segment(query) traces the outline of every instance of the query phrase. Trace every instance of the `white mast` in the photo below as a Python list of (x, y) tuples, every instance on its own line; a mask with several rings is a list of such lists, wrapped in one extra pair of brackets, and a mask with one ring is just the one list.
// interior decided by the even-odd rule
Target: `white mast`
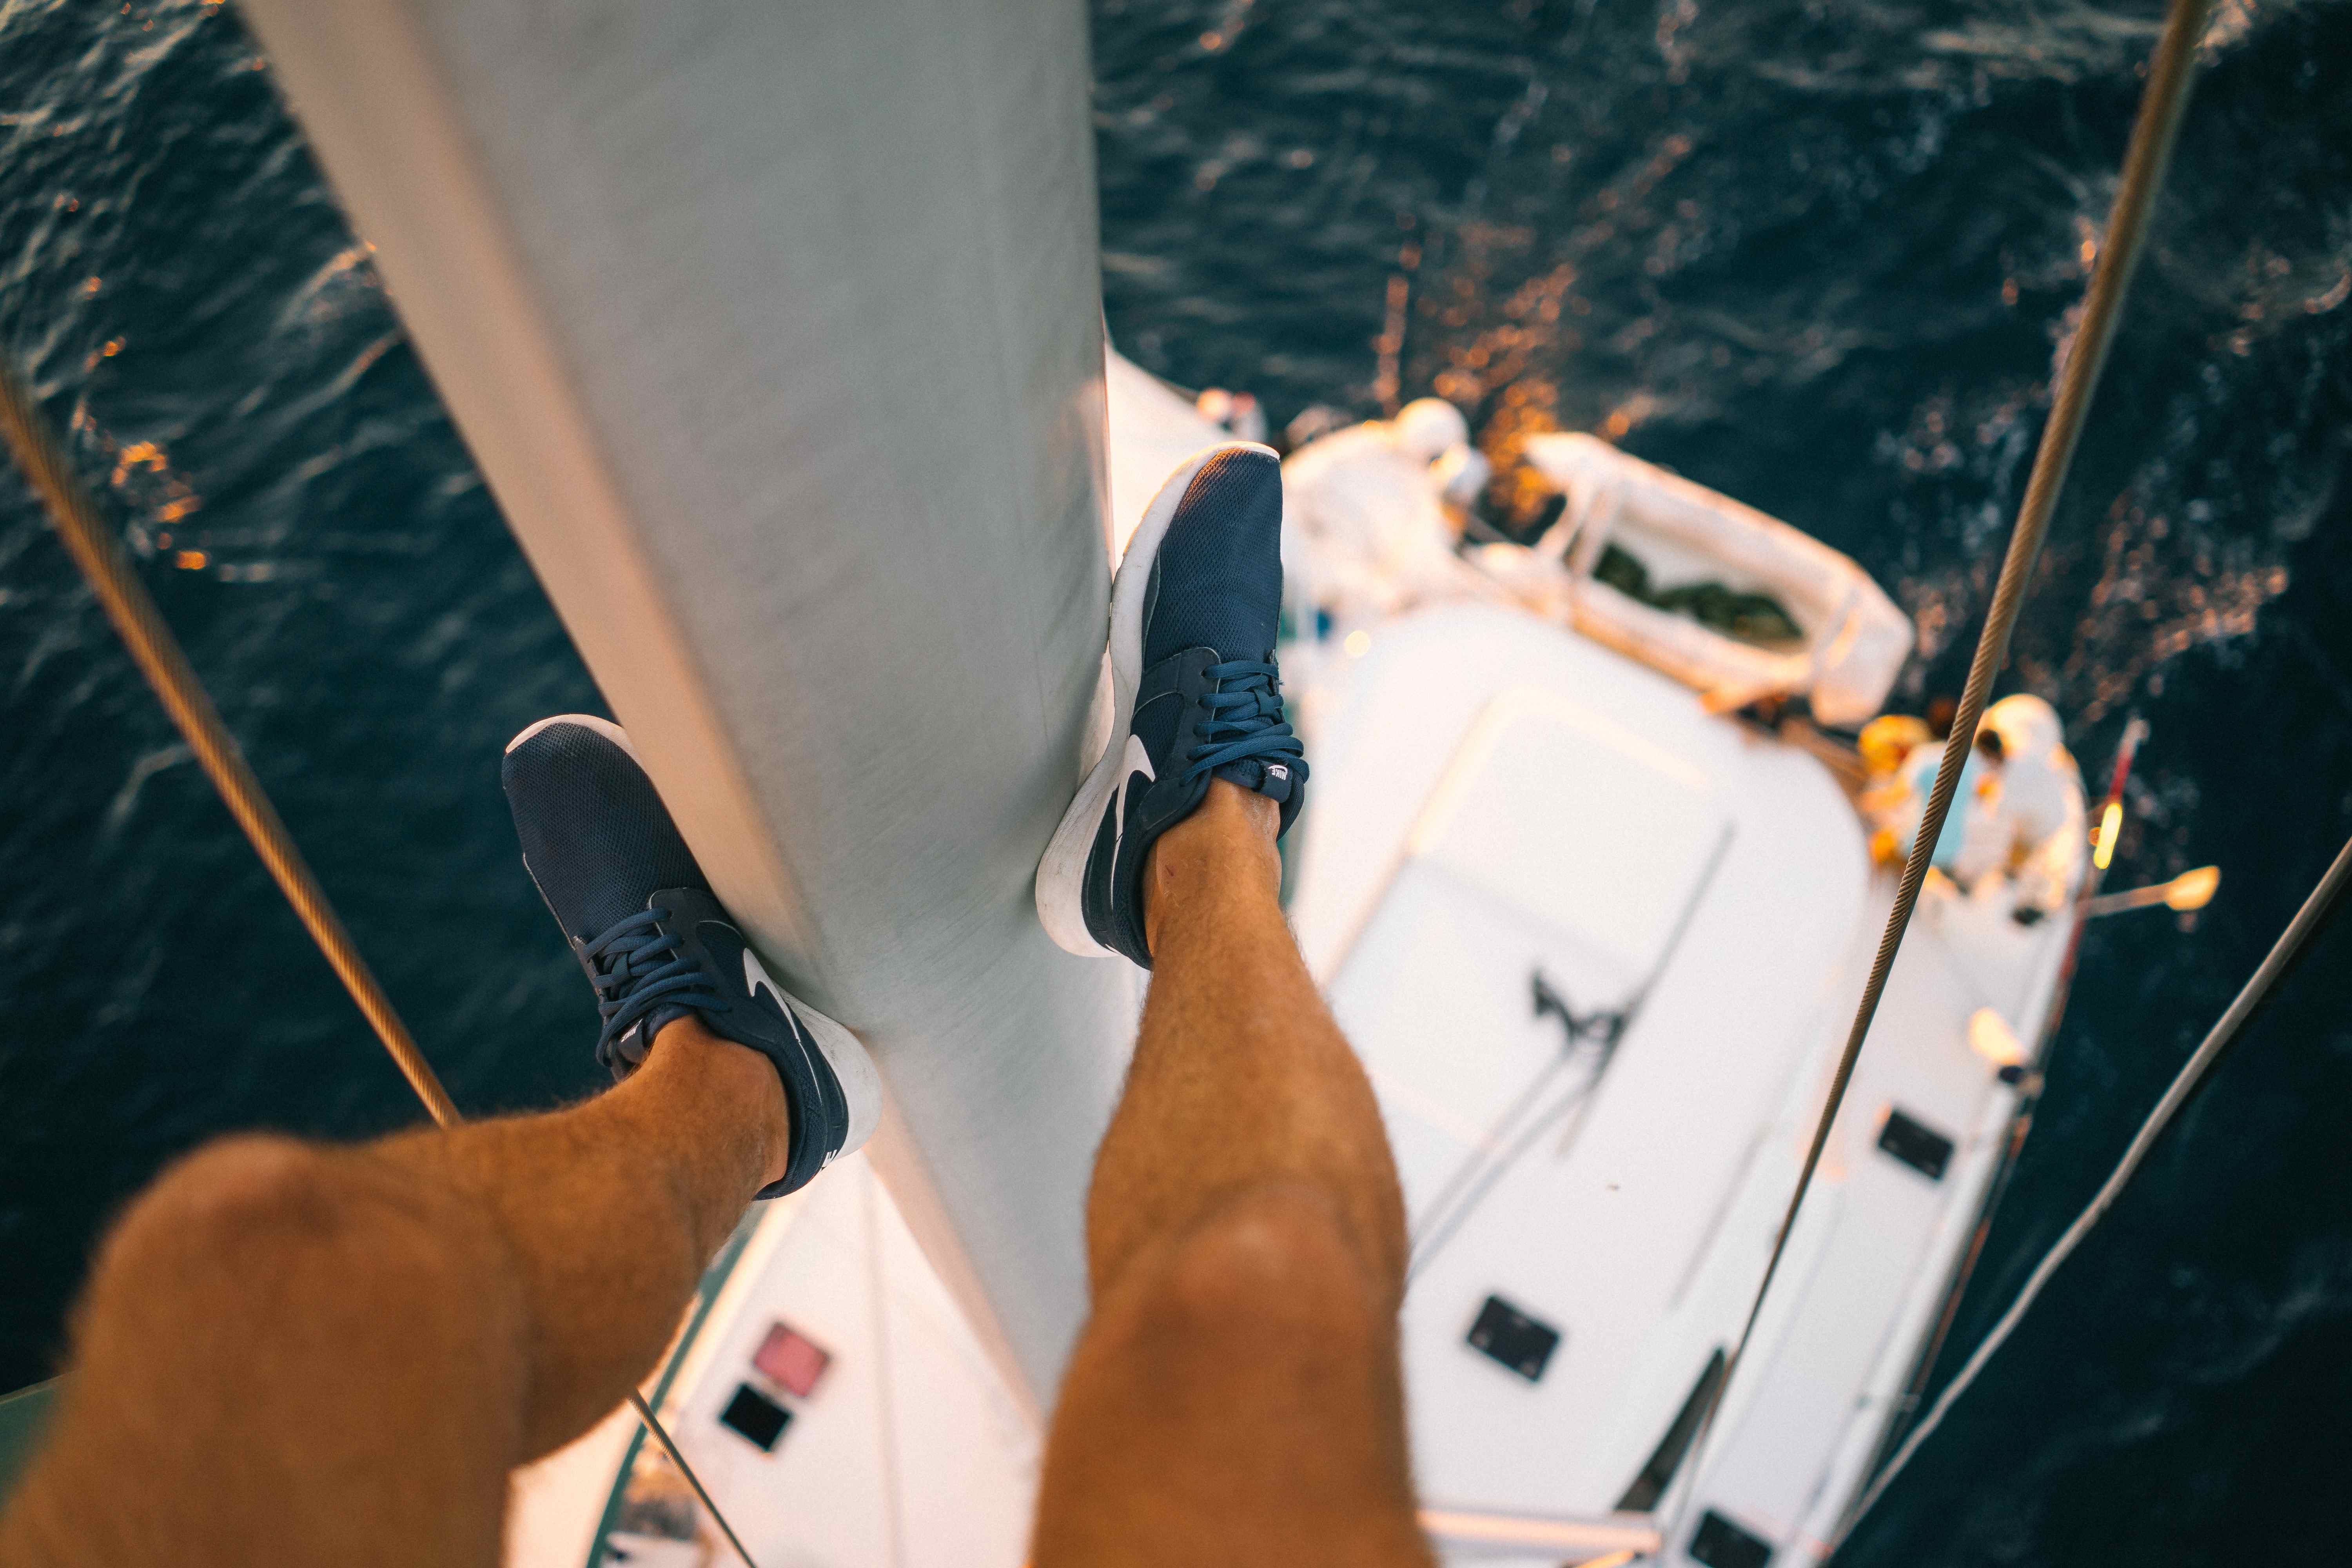
[(677, 0), (654, 6), (600, 0), (250, 0), (245, 8), (357, 229), (372, 242), (404, 321), (567, 627), (729, 905), (805, 992), (874, 1047), (897, 1100), (877, 1159), (928, 1251), (1036, 1401), (1049, 1395), (1083, 1309), (1081, 1199), (1119, 1073), (1132, 994), (1123, 967), (1065, 957), (1043, 936), (1029, 903), (1033, 865), (1074, 784), (1104, 628), (1102, 342), (1085, 20), (1076, 0)]

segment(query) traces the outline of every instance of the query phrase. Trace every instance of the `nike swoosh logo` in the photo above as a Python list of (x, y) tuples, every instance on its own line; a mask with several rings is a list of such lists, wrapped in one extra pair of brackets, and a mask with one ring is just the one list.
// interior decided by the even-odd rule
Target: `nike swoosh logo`
[[(812, 1074), (815, 1073), (816, 1064), (809, 1059), (811, 1039), (797, 1016), (783, 999), (781, 990), (761, 964), (756, 955), (747, 945), (743, 951), (744, 972), (747, 993), (756, 1002), (761, 987), (764, 986), (791, 1029), (794, 1045), (800, 1051)], [(838, 1147), (827, 1152), (820, 1164), (820, 1171), (830, 1166), (839, 1152)]]
[(1124, 811), (1126, 796), (1131, 787), (1134, 773), (1140, 772), (1148, 782), (1156, 780), (1156, 773), (1146, 749), (1139, 737), (1129, 732), (1121, 763), (1122, 776), (1115, 799), (1115, 825), (1112, 866), (1116, 868), (1124, 833)]
[(771, 998), (789, 1021), (793, 1016), (791, 1010), (783, 1001), (780, 987), (773, 982), (751, 949), (747, 945), (743, 951), (745, 982), (748, 993), (755, 1002), (760, 990), (763, 985), (768, 989)]

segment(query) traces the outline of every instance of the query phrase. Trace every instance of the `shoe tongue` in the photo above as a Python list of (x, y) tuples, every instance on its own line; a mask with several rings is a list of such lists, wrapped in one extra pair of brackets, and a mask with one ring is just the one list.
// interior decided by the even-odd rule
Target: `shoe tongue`
[(1174, 654), (1202, 646), (1215, 650), (1223, 660), (1269, 658), (1277, 637), (1281, 591), (1279, 463), (1268, 453), (1231, 449), (1210, 458), (1194, 477), (1154, 561), (1142, 660), (1146, 668)]

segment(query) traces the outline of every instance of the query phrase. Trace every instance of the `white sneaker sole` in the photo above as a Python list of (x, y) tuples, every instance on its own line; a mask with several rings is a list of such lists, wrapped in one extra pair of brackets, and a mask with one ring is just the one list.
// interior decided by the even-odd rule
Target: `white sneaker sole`
[[(839, 1083), (849, 1115), (849, 1127), (840, 1150), (826, 1162), (828, 1165), (861, 1148), (877, 1126), (882, 1108), (883, 1092), (877, 1070), (868, 1052), (849, 1029), (778, 984), (776, 988), (785, 1004), (802, 1022)], [(509, 752), (546, 728), (558, 723), (572, 723), (592, 730), (618, 745), (642, 767), (644, 763), (625, 731), (613, 722), (592, 715), (562, 713), (536, 721), (512, 738), (504, 750)]]
[(1251, 442), (1223, 442), (1194, 454), (1172, 473), (1150, 502), (1129, 543), (1115, 577), (1110, 601), (1108, 646), (1112, 668), (1114, 710), (1105, 751), (1092, 766), (1042, 857), (1035, 879), (1035, 901), (1041, 923), (1056, 945), (1076, 956), (1122, 957), (1096, 940), (1087, 926), (1083, 903), (1084, 876), (1105, 806), (1122, 782), (1119, 766), (1132, 722), (1134, 700), (1141, 674), (1142, 620), (1152, 566), (1174, 514), (1201, 468), (1213, 458), (1231, 451), (1255, 451), (1277, 458), (1269, 447)]
[(883, 1091), (877, 1070), (867, 1050), (846, 1027), (786, 991), (785, 1002), (811, 1035), (840, 1085), (849, 1116), (849, 1125), (840, 1149), (825, 1162), (826, 1166), (859, 1150), (875, 1131), (882, 1110)]

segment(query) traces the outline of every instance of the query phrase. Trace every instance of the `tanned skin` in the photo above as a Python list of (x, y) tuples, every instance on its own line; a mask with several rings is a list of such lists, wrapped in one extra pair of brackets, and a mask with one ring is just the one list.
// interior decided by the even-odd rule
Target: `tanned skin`
[(1066, 1377), (1050, 1433), (1033, 1550), (1035, 1568), (1423, 1566), (1433, 1561), (1415, 1522), (1396, 1326), (1408, 1249), (1401, 1191), (1370, 1084), (1318, 994), (1280, 911), (1276, 803), (1215, 780), (1202, 808), (1160, 838), (1146, 865), (1145, 926), (1155, 965), (1127, 1089), (1097, 1157), (1087, 1212), (1093, 1310)]
[[(643, 1069), (575, 1108), (336, 1147), (265, 1136), (225, 1139), (179, 1162), (132, 1205), (105, 1240), (74, 1321), (73, 1373), (47, 1443), (0, 1521), (0, 1563), (97, 1568), (497, 1564), (509, 1470), (576, 1437), (622, 1401), (669, 1342), (701, 1271), (758, 1190), (784, 1172), (788, 1152), (782, 1089), (771, 1063), (688, 1018), (666, 1026)], [(1201, 811), (1160, 837), (1145, 868), (1154, 975), (1129, 1084), (1097, 1163), (1087, 1237), (1096, 1310), (1069, 1366), (1050, 1436), (1034, 1553), (1037, 1564), (1427, 1564), (1413, 1515), (1394, 1328), (1406, 1247), (1398, 1186), (1370, 1087), (1316, 993), (1280, 916), (1274, 805), (1218, 780)]]

